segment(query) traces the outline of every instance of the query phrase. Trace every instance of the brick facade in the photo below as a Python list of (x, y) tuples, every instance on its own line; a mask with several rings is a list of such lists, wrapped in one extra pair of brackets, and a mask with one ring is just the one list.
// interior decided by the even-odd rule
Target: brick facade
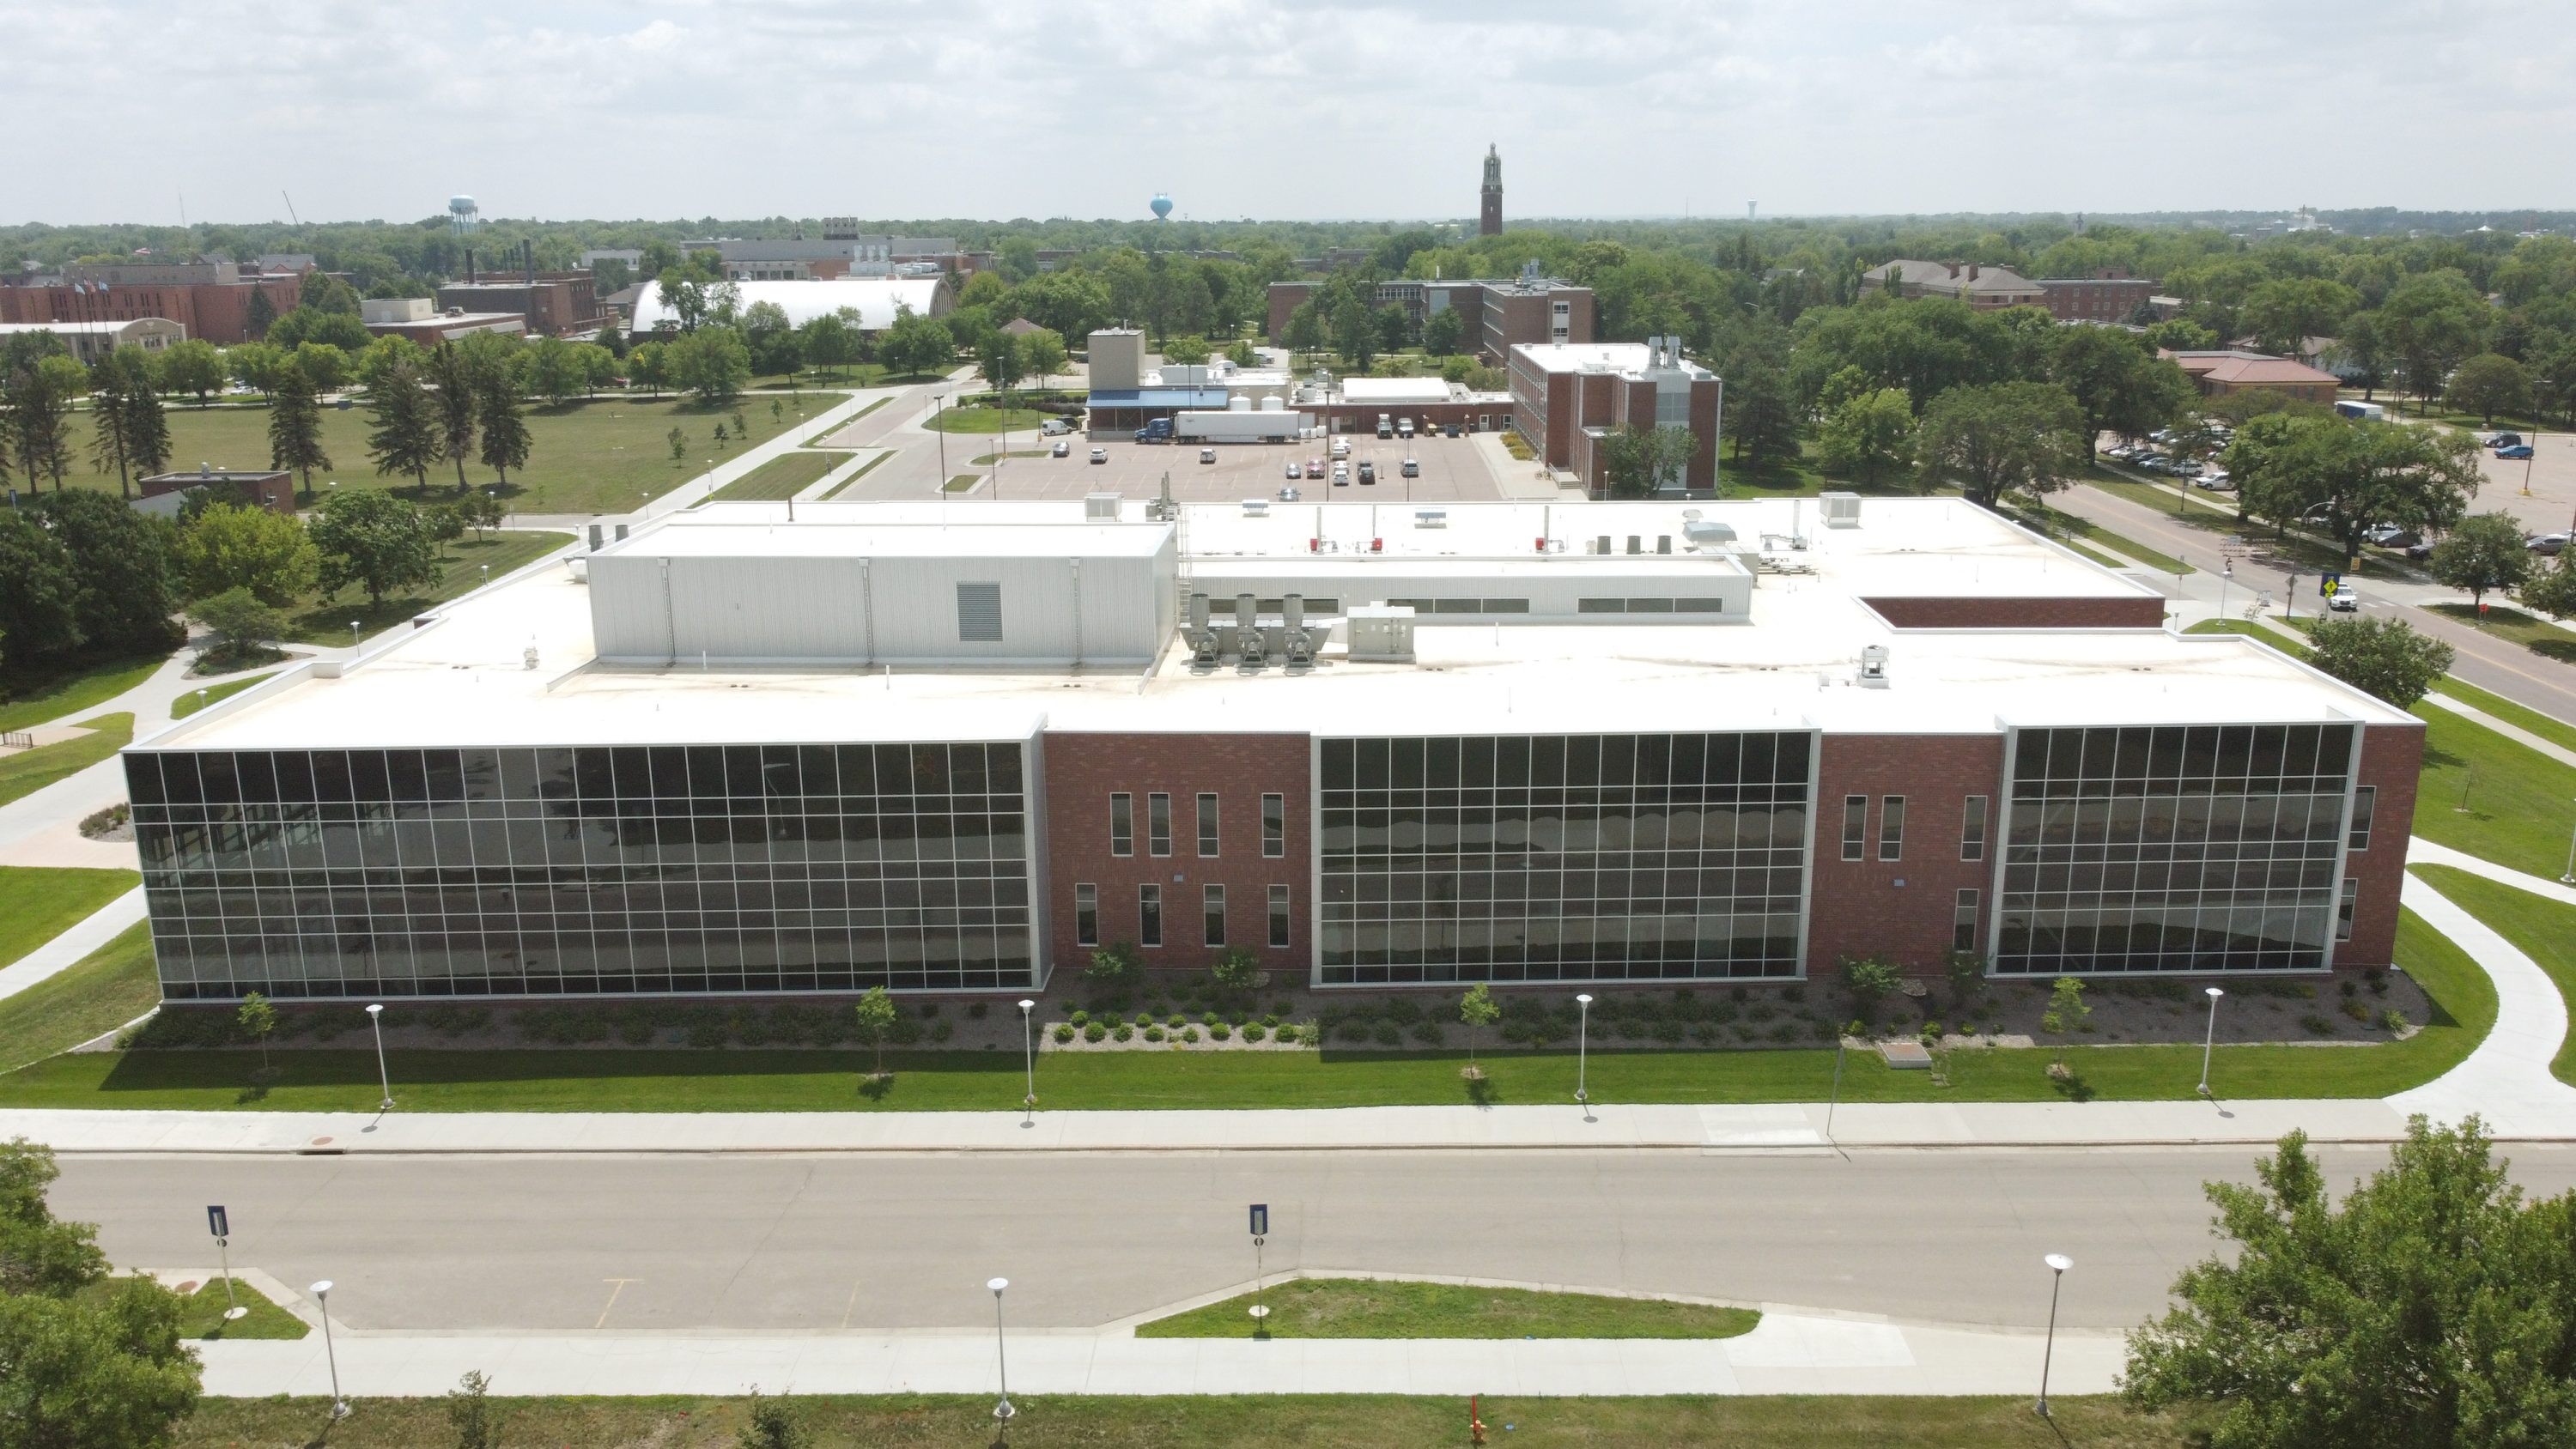
[(2167, 601), (2157, 595), (2130, 597), (1864, 597), (1860, 601), (1896, 629), (2162, 628)]
[[(1226, 886), (1227, 946), (1252, 950), (1266, 969), (1304, 979), (1311, 956), (1312, 762), (1310, 738), (1301, 734), (1123, 734), (1050, 731), (1041, 737), (1046, 796), (1046, 895), (1049, 907), (1048, 969), (1082, 969), (1091, 948), (1077, 944), (1076, 884), (1089, 883), (1099, 888), (1101, 942), (1138, 940), (1139, 886), (1158, 883), (1163, 893), (1164, 945), (1142, 951), (1149, 969), (1204, 969), (1218, 952), (1202, 944), (1202, 887), (1212, 883)], [(1212, 859), (1197, 854), (1196, 797), (1202, 790), (1218, 794), (1220, 852)], [(1111, 854), (1110, 797), (1116, 791), (1133, 796), (1134, 854), (1122, 857)], [(1167, 857), (1150, 854), (1148, 795), (1163, 791), (1172, 797), (1172, 851)], [(1290, 888), (1291, 938), (1286, 949), (1268, 946), (1268, 892), (1274, 883)], [(1282, 794), (1286, 829), (1283, 855), (1263, 855), (1261, 795)]]
[(2336, 945), (2336, 966), (2353, 970), (2392, 963), (2409, 834), (2418, 790), (2425, 734), (2421, 725), (2374, 725), (2365, 727), (2358, 784), (2376, 788), (2372, 826), (2366, 849), (2347, 856), (2347, 875), (2359, 881), (2352, 938)]
[(252, 294), (265, 293), (275, 314), (282, 317), (299, 305), (303, 282), (301, 275), (277, 275), (233, 282), (163, 282), (107, 283), (99, 290), (76, 292), (69, 286), (0, 287), (0, 322), (23, 323), (110, 321), (161, 318), (180, 324), (189, 336), (225, 347), (250, 341), (249, 318)]
[[(1811, 979), (1835, 981), (1838, 958), (1883, 954), (1911, 975), (1940, 976), (1952, 944), (1957, 890), (1978, 890), (1977, 950), (1983, 949), (1997, 855), (2004, 739), (2001, 735), (1826, 736), (1821, 739), (1814, 838), (1814, 864), (1806, 961)], [(1867, 796), (1862, 860), (1844, 861), (1842, 835), (1845, 796)], [(1984, 843), (1978, 861), (1961, 860), (1966, 798), (1980, 794), (1988, 800)], [(1906, 799), (1898, 860), (1881, 860), (1880, 837), (1889, 795)]]

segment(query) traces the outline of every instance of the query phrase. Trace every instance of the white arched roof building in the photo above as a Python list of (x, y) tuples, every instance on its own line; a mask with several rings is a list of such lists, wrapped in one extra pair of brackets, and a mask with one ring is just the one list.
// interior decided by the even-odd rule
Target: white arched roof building
[[(781, 306), (793, 326), (847, 307), (858, 310), (861, 331), (879, 332), (892, 325), (899, 308), (908, 308), (917, 315), (942, 316), (954, 309), (954, 296), (944, 277), (917, 278), (851, 278), (730, 282), (739, 291), (739, 304), (744, 310), (761, 301)], [(637, 334), (679, 325), (676, 313), (663, 298), (659, 283), (650, 283), (638, 293), (630, 331)]]

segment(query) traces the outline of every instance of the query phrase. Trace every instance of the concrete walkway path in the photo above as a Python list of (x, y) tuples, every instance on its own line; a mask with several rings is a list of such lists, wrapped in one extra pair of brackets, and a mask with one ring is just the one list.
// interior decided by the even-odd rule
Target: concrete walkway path
[[(2387, 1099), (2393, 1109), (2453, 1121), (2474, 1111), (2498, 1137), (2534, 1136), (2561, 1137), (2576, 1131), (2576, 1089), (2554, 1076), (2550, 1065), (2566, 1039), (2569, 1021), (2566, 1002), (2556, 983), (2525, 953), (2421, 879), (2410, 875), (2403, 902), (2479, 962), (2495, 985), (2499, 1004), (2496, 1027), (2471, 1055), (2439, 1079)], [(2445, 865), (2569, 905), (2576, 905), (2576, 889), (2516, 871), (2418, 837), (2410, 843), (2410, 865)]]
[[(69, 927), (44, 944), (0, 968), (0, 1000), (9, 997), (55, 975), (102, 946), (145, 917), (145, 893), (139, 885)], [(6, 1044), (0, 1044), (0, 1054), (6, 1054)]]
[(2463, 716), (2561, 763), (2576, 765), (2576, 751), (2440, 692), (2438, 686), (2424, 697), (2428, 702)]

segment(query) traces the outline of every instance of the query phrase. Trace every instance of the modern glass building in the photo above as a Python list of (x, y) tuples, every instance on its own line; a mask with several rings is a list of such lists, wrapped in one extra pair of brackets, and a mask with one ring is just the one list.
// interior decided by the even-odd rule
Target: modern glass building
[(2290, 971), (2322, 969), (2333, 940), (2350, 935), (2349, 899), (2343, 889), (2361, 726), (2298, 724), (2017, 730), (2007, 757), (2010, 776), (1993, 966), (2001, 976), (2167, 971)]
[(125, 760), (164, 994), (172, 998), (396, 996), (843, 991), (876, 986), (949, 990), (1028, 987), (1036, 955), (1025, 743), (945, 742), (886, 744), (130, 752)]
[(1323, 984), (1636, 980), (1785, 976), (1799, 974), (1813, 785), (1813, 736), (1805, 732), (1333, 738), (1320, 741), (1319, 981)]

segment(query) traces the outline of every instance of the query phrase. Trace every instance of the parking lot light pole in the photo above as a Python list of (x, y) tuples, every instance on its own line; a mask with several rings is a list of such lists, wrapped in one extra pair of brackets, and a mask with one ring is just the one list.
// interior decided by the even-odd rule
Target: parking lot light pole
[(1590, 1116), (1588, 1105), (1587, 1081), (1588, 1061), (1588, 1009), (1594, 998), (1588, 993), (1580, 993), (1575, 998), (1580, 1011), (1578, 1034), (1578, 1083), (1574, 1099), (1583, 1107), (1588, 1121)]
[(2576, 825), (2571, 825), (2571, 842), (2567, 865), (2560, 878), (2562, 884), (2576, 885)]
[(2053, 1357), (2054, 1326), (2063, 1274), (2072, 1266), (2072, 1259), (2063, 1254), (2051, 1253), (2044, 1256), (2044, 1262), (2052, 1271), (2052, 1297), (2043, 1360), (2043, 1371), (2039, 1394), (2035, 1406), (2035, 1413), (2044, 1418), (2050, 1415), (2047, 1398), (2047, 1385)]
[(394, 1104), (390, 1094), (389, 1077), (381, 1030), (381, 1018), (384, 1007), (379, 1003), (371, 1003), (365, 1009), (370, 1018), (379, 1063), (382, 1098), (379, 1111), (390, 1111)]
[(332, 1280), (325, 1279), (313, 1283), (309, 1290), (316, 1300), (324, 1328), (332, 1394), (330, 1417), (335, 1421), (348, 1416), (351, 1408), (342, 1396), (336, 1372), (336, 1354), (327, 1305), (327, 1295), (334, 1285)]
[(2209, 1076), (2214, 1040), (2215, 1013), (2219, 1002), (2224, 994), (2222, 988), (2211, 986), (2204, 989), (2209, 1003), (2208, 1029), (2205, 1038), (2203, 1068), (2198, 1088), (2199, 1095), (2205, 1098), (2210, 1096)]
[[(1033, 1010), (1036, 1003), (1031, 999), (1022, 999), (1017, 1004), (1023, 1016), (1024, 1034), (1024, 1064), (1026, 1083), (1024, 1106), (1032, 1118), (1036, 1099), (1034, 1088)], [(1032, 1124), (1024, 1121), (1024, 1126)]]
[(1008, 1285), (1008, 1279), (994, 1276), (986, 1285), (994, 1297), (996, 1312), (997, 1369), (999, 1388), (999, 1398), (992, 1413), (999, 1426), (999, 1432), (1006, 1441), (1008, 1424), (1016, 1411), (1007, 1397), (1007, 1383), (1006, 1344), (1003, 1325), (1003, 1295)]
[(941, 422), (941, 416), (944, 406), (945, 394), (933, 394), (934, 414), (932, 429), (937, 435), (939, 466), (938, 488), (943, 499), (947, 491), (948, 475), (946, 471), (944, 447), (944, 428)]

